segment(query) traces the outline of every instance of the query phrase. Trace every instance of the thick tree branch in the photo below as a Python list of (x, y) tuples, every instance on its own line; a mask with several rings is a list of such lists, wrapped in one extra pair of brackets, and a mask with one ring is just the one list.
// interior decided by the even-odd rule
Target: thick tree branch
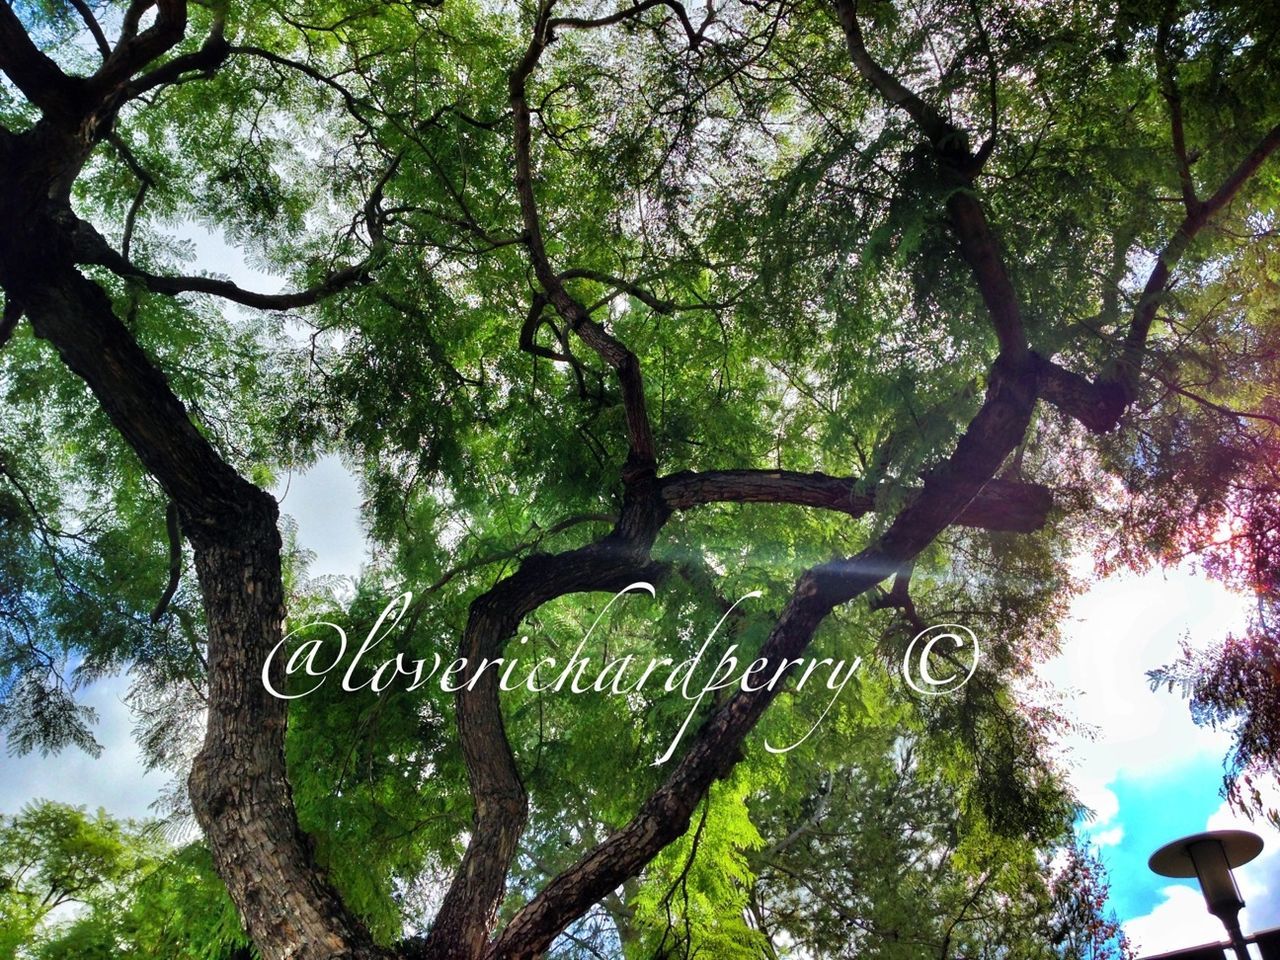
[(632, 465), (627, 472), (651, 471), (656, 461), (656, 450), (645, 401), (643, 381), (638, 360), (631, 351), (591, 317), (585, 307), (571, 296), (547, 256), (533, 182), (531, 151), (531, 120), (525, 86), (551, 36), (548, 4), (535, 25), (533, 38), (524, 57), (509, 77), (510, 102), (513, 110), (516, 165), (515, 182), (525, 228), (525, 240), (536, 276), (550, 303), (575, 333), (614, 369), (621, 385)]
[[(830, 610), (898, 571), (968, 509), (1024, 435), (1035, 399), (1035, 369), (1025, 344), (1016, 300), (976, 199), (970, 207), (949, 208), (961, 234), (961, 242), (995, 318), (1002, 353), (991, 370), (986, 400), (949, 459), (926, 477), (923, 490), (897, 517), (878, 541), (855, 557), (822, 565), (805, 573), (759, 655), (777, 663), (796, 658)], [(512, 919), (485, 956), (507, 960), (538, 957), (570, 922), (623, 881), (639, 872), (660, 850), (687, 829), (692, 812), (714, 780), (727, 774), (739, 758), (742, 742), (779, 690), (775, 686), (756, 691), (738, 691), (706, 721), (687, 753), (629, 823), (552, 881)], [(531, 246), (541, 246), (528, 169), (528, 110), (523, 101), (523, 82), (542, 51), (538, 33), (522, 65), (512, 76), (512, 97), (517, 121), (518, 159), (523, 155), (519, 178)], [(760, 475), (725, 473), (702, 478), (671, 478), (668, 491), (677, 503), (729, 496), (762, 496)], [(811, 487), (792, 475), (773, 475), (774, 495), (814, 500), (848, 497), (848, 493), (811, 480)], [(929, 126), (934, 121), (903, 87), (888, 85), (889, 95)]]
[[(661, 494), (666, 505), (673, 510), (684, 510), (711, 503), (786, 503), (839, 511), (854, 517), (861, 517), (876, 510), (877, 497), (856, 480), (818, 473), (754, 470), (728, 470), (697, 473), (687, 471), (660, 479)], [(1042, 527), (1052, 506), (1051, 490), (1041, 485), (992, 478), (954, 519), (958, 525), (1009, 532), (1032, 532)]]
[[(778, 664), (800, 656), (827, 613), (901, 570), (964, 510), (1023, 438), (1035, 400), (1034, 370), (1011, 367), (1000, 357), (992, 369), (987, 398), (949, 459), (929, 475), (920, 496), (900, 513), (880, 539), (856, 556), (819, 565), (804, 574), (758, 655)], [(557, 877), (517, 913), (485, 954), (489, 960), (530, 960), (541, 955), (562, 929), (623, 881), (639, 872), (660, 850), (687, 830), (693, 810), (714, 781), (727, 775), (741, 755), (742, 742), (780, 690), (780, 685), (753, 691), (737, 691), (702, 725), (692, 744), (660, 787), (643, 803), (633, 819)]]
[[(550, 3), (543, 5), (527, 52), (508, 79), (515, 131), (515, 183), (525, 229), (524, 241), (541, 289), (521, 330), (521, 348), (537, 355), (553, 355), (534, 342), (545, 304), (552, 306), (572, 331), (614, 369), (621, 385), (630, 451), (623, 475), (625, 494), (619, 521), (607, 537), (587, 547), (550, 557), (532, 557), (473, 603), (459, 653), (472, 665), (499, 654), (525, 615), (554, 598), (575, 592), (620, 589), (638, 580), (658, 578), (662, 571), (650, 563), (649, 550), (669, 513), (657, 492), (655, 447), (638, 360), (630, 350), (591, 318), (587, 309), (566, 291), (564, 278), (552, 267), (545, 247), (533, 181), (531, 150), (531, 121), (525, 86), (551, 36)], [(457, 692), (457, 723), (475, 808), (471, 841), (420, 954), (429, 957), (480, 957), (484, 951), (506, 889), (506, 880), (527, 817), (528, 801), (502, 722), (497, 676), (489, 670)]]
[[(35, 332), (54, 346), (67, 366), (85, 381), (118, 431), (175, 504), (184, 530), (193, 546), (209, 624), (209, 716), (205, 745), (192, 773), (191, 792), (197, 814), (218, 863), (236, 862), (240, 871), (227, 878), (230, 891), (263, 955), (278, 958), (295, 955), (299, 941), (312, 951), (327, 943), (334, 954), (363, 958), (378, 956), (362, 926), (348, 911), (316, 865), (297, 825), (284, 766), (285, 703), (268, 695), (259, 678), (261, 666), (280, 637), (284, 606), (275, 500), (236, 474), (201, 434), (166, 381), (115, 314), (103, 290), (67, 264), (45, 257), (40, 268), (15, 275), (13, 249), (0, 249), (4, 286), (17, 286)], [(42, 236), (51, 235), (58, 227), (44, 223)]]
[(75, 115), (82, 105), (83, 81), (67, 76), (54, 61), (37, 48), (13, 10), (9, 0), (0, 0), (0, 68), (31, 103), (47, 113), (62, 116)]
[(874, 60), (867, 50), (858, 17), (858, 0), (837, 0), (836, 9), (844, 32), (849, 53), (857, 72), (866, 80), (891, 104), (906, 112), (935, 148), (963, 164), (972, 160), (968, 135), (945, 118), (933, 107), (904, 85)]
[[(970, 151), (968, 136), (878, 64), (866, 48), (858, 17), (856, 0), (837, 0), (837, 9), (851, 59), (858, 72), (888, 102), (906, 112), (929, 140), (939, 164), (940, 174), (949, 190), (946, 206), (951, 226), (959, 242), (961, 253), (971, 269), (994, 328), (1002, 355), (1011, 363), (1023, 364), (1029, 351), (1017, 295), (1009, 276), (1000, 246), (987, 220), (985, 211), (974, 190), (973, 179), (980, 170), (981, 160)], [(989, 153), (990, 147), (984, 147), (982, 159)]]
[(714, 21), (714, 14), (710, 13), (699, 28), (695, 29), (684, 6), (676, 0), (643, 0), (641, 2), (601, 18), (561, 17), (553, 18), (548, 21), (549, 38), (553, 38), (555, 29), (565, 28), (589, 30), (618, 24), (631, 19), (648, 10), (659, 7), (665, 7), (674, 13), (686, 35), (691, 49), (699, 46), (705, 38), (706, 30)]
[(137, 32), (142, 10), (134, 11), (142, 5), (135, 3), (127, 10), (120, 39), (108, 58), (90, 80), (90, 84), (96, 95), (105, 96), (122, 86), (141, 69), (182, 41), (187, 25), (187, 0), (155, 0), (157, 12), (154, 22), (141, 33)]
[(125, 99), (133, 99), (158, 87), (184, 79), (190, 75), (210, 75), (230, 56), (230, 47), (225, 38), (223, 22), (219, 17), (213, 24), (210, 32), (199, 48), (192, 52), (172, 58), (153, 70), (130, 82), (125, 93)]
[[(527, 799), (502, 722), (497, 673), (491, 670), (482, 674), (472, 688), (464, 687), (456, 696), (458, 729), (475, 806), (472, 837), (420, 955), (428, 957), (479, 957), (483, 953), (506, 887), (506, 878), (527, 818)], [(615, 592), (635, 582), (660, 580), (664, 571), (647, 558), (653, 536), (639, 542), (618, 536), (616, 532), (586, 547), (553, 556), (535, 555), (525, 560), (514, 574), (503, 580), (472, 604), (460, 651), (471, 669), (483, 660), (497, 658), (523, 618), (547, 602), (572, 593), (595, 591)], [(651, 530), (655, 536), (661, 521), (656, 517)]]
[[(503, 891), (506, 871), (524, 825), (527, 801), (502, 724), (496, 675), (491, 672), (483, 676), (475, 691), (461, 690), (458, 696), (459, 729), (477, 808), (473, 839), (427, 942), (424, 956), (446, 956), (442, 943), (465, 943), (467, 957), (482, 949)], [(616, 591), (638, 580), (657, 579), (662, 570), (649, 561), (649, 550), (668, 513), (649, 514), (642, 536), (621, 535), (622, 520), (612, 534), (597, 543), (561, 555), (532, 557), (473, 604), (461, 652), (471, 664), (498, 657), (524, 616), (554, 598), (583, 591)], [(859, 517), (874, 508), (874, 498), (858, 492), (855, 482), (823, 475), (778, 471), (741, 470), (675, 474), (658, 482), (659, 494), (668, 510), (687, 509), (716, 501), (789, 503), (838, 510)], [(972, 495), (954, 494), (951, 508), (920, 511), (934, 523), (956, 522), (996, 529), (1027, 531), (1040, 528), (1052, 503), (1048, 489), (1035, 485), (992, 479), (983, 484), (970, 477), (961, 479), (957, 468), (944, 468), (936, 475), (956, 478), (941, 483), (972, 486)], [(852, 562), (867, 575), (881, 572), (866, 583), (868, 587), (892, 569)], [(489, 955), (507, 957), (498, 946)]]
[(1090, 432), (1105, 433), (1115, 428), (1127, 406), (1126, 396), (1120, 384), (1107, 380), (1091, 380), (1056, 363), (1037, 356), (1039, 367), (1039, 394), (1041, 399), (1051, 404), (1086, 427)]
[(319, 283), (302, 290), (273, 294), (267, 294), (246, 290), (231, 282), (205, 277), (173, 277), (153, 275), (140, 270), (122, 271), (109, 264), (103, 264), (121, 276), (139, 280), (152, 292), (173, 295), (184, 293), (206, 293), (254, 308), (279, 311), (311, 306), (351, 286), (367, 282), (369, 278), (367, 262), (344, 267), (332, 273)]

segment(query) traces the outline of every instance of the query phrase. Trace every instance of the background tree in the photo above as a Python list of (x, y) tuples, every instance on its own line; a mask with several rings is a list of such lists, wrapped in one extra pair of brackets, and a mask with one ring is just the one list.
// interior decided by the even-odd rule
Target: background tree
[(5, 853), (3, 888), (0, 892), (0, 957), (38, 960), (165, 956), (214, 960), (241, 960), (249, 955), (237, 914), (201, 845), (171, 850), (158, 833), (158, 824), (116, 820), (100, 810), (91, 818), (82, 809), (40, 800), (0, 823), (0, 835)]

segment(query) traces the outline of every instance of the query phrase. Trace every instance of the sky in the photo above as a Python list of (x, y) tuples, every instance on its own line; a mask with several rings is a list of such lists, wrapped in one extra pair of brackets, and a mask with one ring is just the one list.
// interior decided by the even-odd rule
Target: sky
[[(1180, 694), (1151, 690), (1144, 673), (1176, 659), (1182, 639), (1203, 648), (1244, 625), (1247, 600), (1185, 567), (1166, 572), (1117, 575), (1097, 583), (1077, 599), (1064, 626), (1063, 654), (1041, 671), (1067, 698), (1064, 708), (1070, 717), (1094, 729), (1094, 737), (1077, 736), (1067, 741), (1063, 760), (1079, 797), (1095, 814), (1082, 828), (1105, 862), (1111, 879), (1111, 905), (1141, 956), (1224, 939), (1221, 923), (1207, 913), (1196, 880), (1178, 881), (1156, 876), (1147, 867), (1148, 856), (1170, 840), (1209, 829), (1249, 829), (1263, 837), (1265, 846), (1260, 858), (1234, 872), (1247, 906), (1240, 919), (1246, 932), (1280, 925), (1280, 833), (1262, 821), (1250, 822), (1233, 814), (1220, 795), (1224, 759), (1231, 741), (1226, 732), (1196, 727)], [(1273, 805), (1280, 807), (1280, 791), (1272, 791)]]

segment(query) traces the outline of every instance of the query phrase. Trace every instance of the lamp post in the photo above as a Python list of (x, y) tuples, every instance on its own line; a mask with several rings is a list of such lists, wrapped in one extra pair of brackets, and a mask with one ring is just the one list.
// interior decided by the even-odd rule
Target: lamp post
[(1173, 878), (1197, 877), (1210, 913), (1219, 918), (1228, 932), (1231, 944), (1239, 960), (1249, 960), (1248, 949), (1239, 923), (1238, 914), (1245, 904), (1240, 895), (1231, 870), (1256, 858), (1263, 848), (1263, 839), (1252, 832), (1238, 830), (1220, 830), (1191, 835), (1174, 841), (1157, 850), (1149, 859), (1149, 869), (1160, 875)]

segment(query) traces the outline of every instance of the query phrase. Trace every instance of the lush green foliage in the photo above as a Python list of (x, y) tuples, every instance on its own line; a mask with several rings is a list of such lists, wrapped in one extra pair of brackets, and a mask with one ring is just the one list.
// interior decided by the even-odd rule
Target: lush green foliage
[[(353, 585), (309, 581), (297, 550), (289, 554), (290, 623), (333, 618), (361, 638), (394, 593), (414, 590), (412, 616), (388, 643), (412, 657), (452, 656), (472, 602), (527, 555), (577, 546), (604, 532), (618, 509), (625, 415), (612, 373), (574, 339), (531, 278), (514, 179), (508, 73), (523, 54), (535, 12), (529, 4), (237, 0), (192, 11), (186, 51), (224, 11), (236, 52), (212, 74), (130, 103), (74, 188), (76, 207), (139, 267), (160, 274), (233, 271), (223, 240), (253, 269), (305, 288), (339, 265), (368, 260), (365, 280), (300, 313), (248, 311), (203, 294), (172, 297), (98, 270), (120, 313), (220, 452), (247, 477), (279, 486), (322, 454), (337, 453), (361, 479), (375, 556)], [(813, 736), (782, 756), (762, 745), (799, 740), (827, 706), (819, 689), (782, 697), (750, 736), (742, 763), (708, 795), (688, 834), (558, 941), (559, 955), (855, 956), (1097, 956), (1116, 947), (1095, 894), (1095, 869), (1071, 838), (1077, 808), (1044, 756), (1061, 722), (1019, 681), (1056, 650), (1072, 555), (1094, 546), (1104, 568), (1209, 552), (1215, 570), (1275, 601), (1277, 357), (1275, 215), (1280, 174), (1265, 166), (1186, 256), (1149, 348), (1151, 373), (1125, 430), (1093, 438), (1044, 405), (1004, 476), (1053, 486), (1057, 505), (1045, 529), (1028, 536), (953, 528), (915, 563), (910, 616), (879, 597), (844, 608), (821, 629), (810, 654), (867, 661)], [(714, 3), (713, 41), (694, 47), (663, 5), (598, 31), (562, 27), (531, 80), (535, 178), (548, 256), (574, 292), (640, 359), (663, 472), (746, 467), (828, 472), (877, 493), (877, 512), (861, 518), (769, 503), (710, 506), (673, 518), (654, 552), (670, 569), (656, 596), (615, 605), (589, 651), (688, 658), (735, 598), (762, 591), (728, 621), (726, 638), (756, 650), (803, 569), (866, 544), (954, 442), (980, 403), (996, 338), (944, 212), (949, 186), (912, 125), (853, 74), (839, 25), (824, 3)], [(869, 5), (865, 28), (879, 60), (993, 149), (978, 183), (1007, 255), (1035, 350), (1087, 371), (1114, 357), (1145, 274), (1184, 216), (1160, 56), (1174, 62), (1194, 181), (1210, 192), (1280, 117), (1280, 50), (1264, 4), (1101, 4), (936, 1)], [(202, 721), (203, 615), (189, 557), (175, 598), (156, 608), (170, 566), (165, 499), (78, 381), (27, 328), (0, 351), (0, 721), (12, 749), (92, 748), (91, 717), (73, 701), (78, 684), (129, 666), (148, 755), (183, 780)], [(331, 683), (292, 704), (287, 754), (300, 820), (335, 883), (382, 943), (423, 928), (464, 846), (472, 811), (449, 698), (436, 687), (346, 694)], [(533, 809), (504, 915), (633, 813), (663, 772), (649, 765), (684, 721), (690, 705), (657, 689), (628, 698), (513, 693), (503, 699), (507, 729)], [(131, 827), (44, 806), (6, 825), (46, 870), (67, 853), (48, 844), (91, 846), (93, 876), (64, 891), (91, 909), (44, 940), (32, 956), (217, 956), (239, 938), (199, 847), (164, 852)], [(983, 668), (956, 699), (911, 698), (897, 676), (918, 619), (969, 625), (986, 641)], [(527, 619), (528, 657), (575, 648), (606, 600), (590, 594), (553, 601)], [(94, 54), (71, 7), (34, 1), (14, 5), (41, 45), (67, 69), (91, 70)], [(31, 932), (45, 907), (16, 879), (4, 892), (7, 928)], [(1243, 659), (1263, 690), (1275, 691), (1274, 621), (1260, 613), (1261, 646)], [(1248, 739), (1239, 767), (1265, 776), (1277, 762), (1274, 729)], [(22, 131), (36, 114), (0, 83), (0, 124)], [(606, 16), (616, 4), (567, 5), (574, 16)], [(1251, 714), (1245, 693), (1214, 717)], [(122, 8), (90, 4), (111, 25)]]
[(162, 956), (197, 960), (230, 958), (245, 942), (236, 913), (201, 845), (169, 849), (156, 829), (159, 825), (117, 821), (100, 810), (91, 817), (82, 809), (45, 801), (32, 803), (15, 816), (0, 818), (0, 956), (9, 960), (96, 960), (100, 958), (149, 958)]

